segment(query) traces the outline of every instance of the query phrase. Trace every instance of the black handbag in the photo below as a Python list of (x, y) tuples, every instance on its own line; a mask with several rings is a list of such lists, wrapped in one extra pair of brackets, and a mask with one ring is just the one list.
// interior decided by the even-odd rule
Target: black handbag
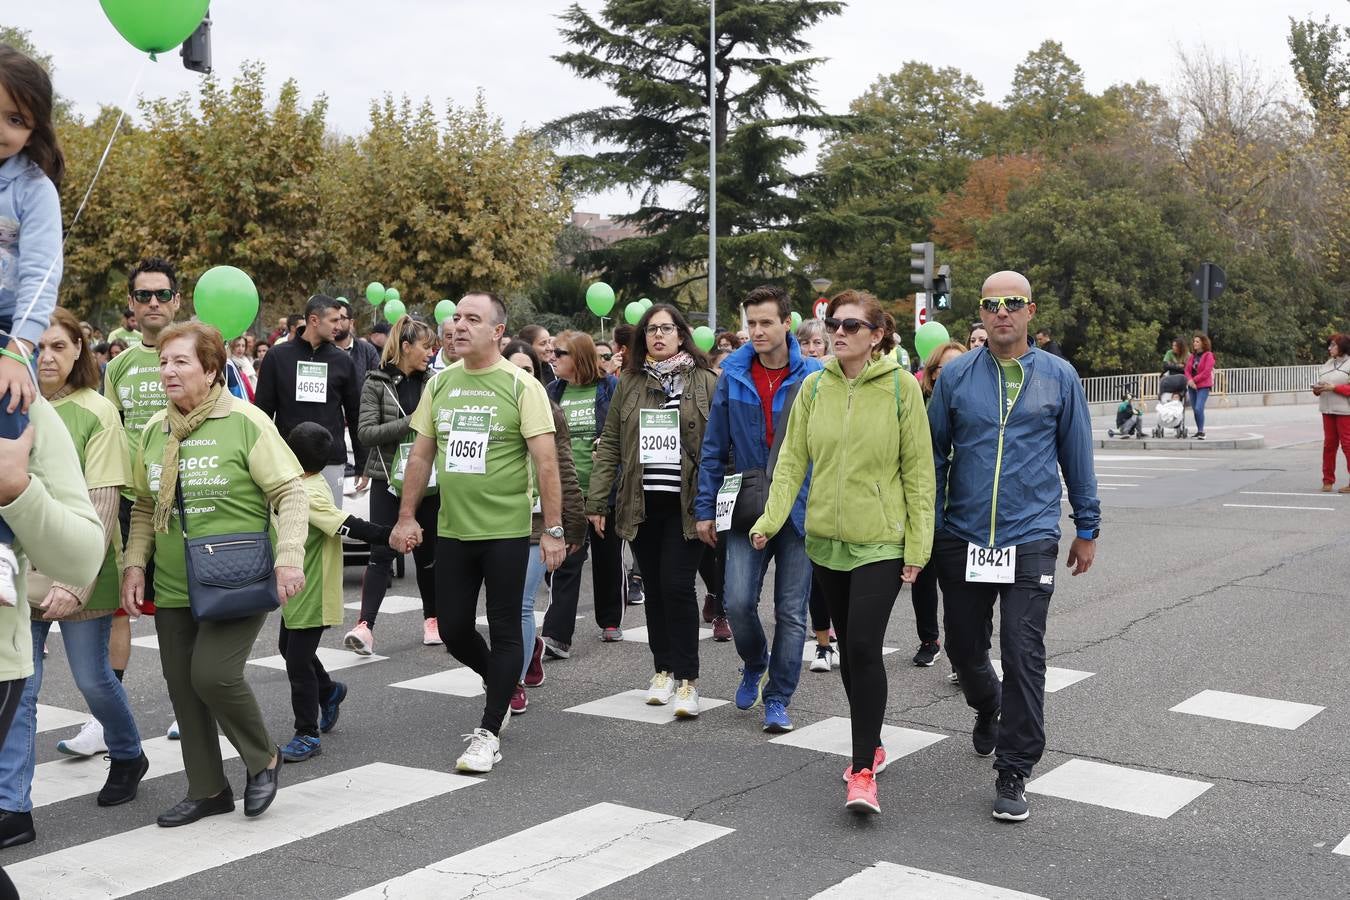
[[(765, 510), (771, 484), (771, 474), (776, 464), (786, 428), (786, 420), (783, 427), (776, 432), (770, 449), (766, 468), (750, 468), (741, 472), (742, 480), (731, 516), (731, 530), (747, 534)], [(789, 412), (802, 382), (798, 381), (784, 388), (783, 408)]]
[(273, 547), (267, 531), (217, 535), (188, 538), (182, 487), (175, 485), (175, 497), (184, 539), (188, 598), (195, 621), (219, 621), (243, 618), (273, 611), (280, 607), (274, 576)]

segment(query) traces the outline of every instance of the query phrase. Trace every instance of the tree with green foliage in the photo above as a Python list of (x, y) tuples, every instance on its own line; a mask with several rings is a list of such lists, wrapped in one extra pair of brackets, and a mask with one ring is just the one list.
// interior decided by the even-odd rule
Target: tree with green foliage
[(1060, 42), (1046, 40), (1014, 69), (1011, 89), (1004, 102), (1005, 149), (1015, 152), (1061, 153), (1078, 144), (1094, 140), (1101, 135), (1107, 123), (1106, 109), (1101, 99), (1091, 94), (1085, 86), (1081, 67), (1065, 53)]
[[(843, 10), (837, 0), (723, 0), (717, 4), (716, 41), (710, 42), (708, 0), (607, 0), (594, 16), (575, 3), (563, 14), (561, 34), (573, 49), (554, 58), (580, 77), (608, 85), (619, 102), (567, 116), (545, 125), (545, 133), (572, 146), (590, 141), (597, 149), (565, 159), (569, 182), (582, 192), (623, 186), (640, 197), (639, 209), (620, 220), (641, 227), (641, 235), (580, 255), (581, 267), (600, 272), (617, 290), (628, 289), (663, 299), (678, 297), (686, 286), (705, 280), (708, 221), (709, 97), (713, 98), (717, 158), (718, 288), (722, 302), (769, 278), (782, 277), (796, 268), (792, 248), (801, 242), (804, 224), (816, 207), (802, 195), (810, 180), (789, 170), (788, 161), (806, 148), (801, 133), (839, 127), (843, 119), (824, 114), (812, 93), (812, 72), (821, 60), (807, 56), (806, 29)], [(710, 52), (717, 77), (709, 84)]]
[(1291, 54), (1291, 65), (1308, 102), (1319, 116), (1345, 110), (1350, 103), (1350, 28), (1333, 24), (1329, 16), (1320, 21), (1314, 19), (1298, 20), (1290, 18), (1290, 31), (1287, 41)]

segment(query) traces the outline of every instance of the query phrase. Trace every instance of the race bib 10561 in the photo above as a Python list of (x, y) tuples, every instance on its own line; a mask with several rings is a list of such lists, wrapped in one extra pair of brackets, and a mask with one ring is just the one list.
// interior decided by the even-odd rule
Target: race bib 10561
[(445, 472), (459, 474), (486, 474), (486, 457), (493, 413), (484, 411), (454, 410), (451, 415), (445, 448)]

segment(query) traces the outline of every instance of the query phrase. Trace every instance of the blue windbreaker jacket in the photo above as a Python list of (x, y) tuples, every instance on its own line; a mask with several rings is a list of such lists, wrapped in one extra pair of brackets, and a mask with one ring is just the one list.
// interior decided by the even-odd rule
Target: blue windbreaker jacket
[[(717, 383), (703, 440), (694, 517), (700, 521), (715, 519), (716, 494), (732, 461), (735, 473), (754, 468), (767, 468), (769, 449), (762, 406), (750, 369), (755, 356), (753, 346), (747, 343), (728, 356), (722, 363), (722, 374)], [(773, 416), (775, 435), (784, 434), (790, 409), (784, 407), (785, 389), (821, 368), (819, 361), (803, 356), (795, 336), (788, 334), (789, 373), (774, 395)], [(790, 520), (798, 535), (805, 535), (805, 506), (810, 480), (808, 475), (793, 507)]]
[(57, 189), (43, 171), (21, 151), (0, 164), (0, 318), (10, 320), (12, 334), (28, 341), (35, 347), (48, 325), (55, 306), (63, 269), (61, 213)]
[(1004, 385), (998, 364), (986, 346), (958, 357), (943, 368), (928, 407), (937, 483), (936, 528), (978, 545), (1001, 547), (1060, 537), (1061, 470), (1078, 535), (1088, 537), (1100, 524), (1100, 509), (1094, 467), (1090, 414), (1078, 374), (1066, 361), (1033, 347), (1018, 359), (1024, 369), (1021, 389), (1004, 423)]

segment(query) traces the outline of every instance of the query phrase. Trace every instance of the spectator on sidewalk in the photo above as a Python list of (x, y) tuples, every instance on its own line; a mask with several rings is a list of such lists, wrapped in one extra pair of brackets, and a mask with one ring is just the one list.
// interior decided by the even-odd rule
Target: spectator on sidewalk
[[(1312, 387), (1313, 394), (1318, 397), (1324, 432), (1322, 491), (1329, 492), (1333, 489), (1338, 448), (1344, 452), (1350, 467), (1350, 335), (1335, 333), (1328, 340), (1328, 358), (1319, 371), (1317, 382)], [(1350, 483), (1339, 491), (1350, 494)]]
[(1195, 435), (1196, 439), (1205, 440), (1205, 405), (1212, 386), (1215, 358), (1209, 337), (1201, 332), (1196, 332), (1192, 340), (1192, 352), (1186, 361), (1185, 367), (1188, 389), (1188, 401), (1192, 407), (1197, 429)]

